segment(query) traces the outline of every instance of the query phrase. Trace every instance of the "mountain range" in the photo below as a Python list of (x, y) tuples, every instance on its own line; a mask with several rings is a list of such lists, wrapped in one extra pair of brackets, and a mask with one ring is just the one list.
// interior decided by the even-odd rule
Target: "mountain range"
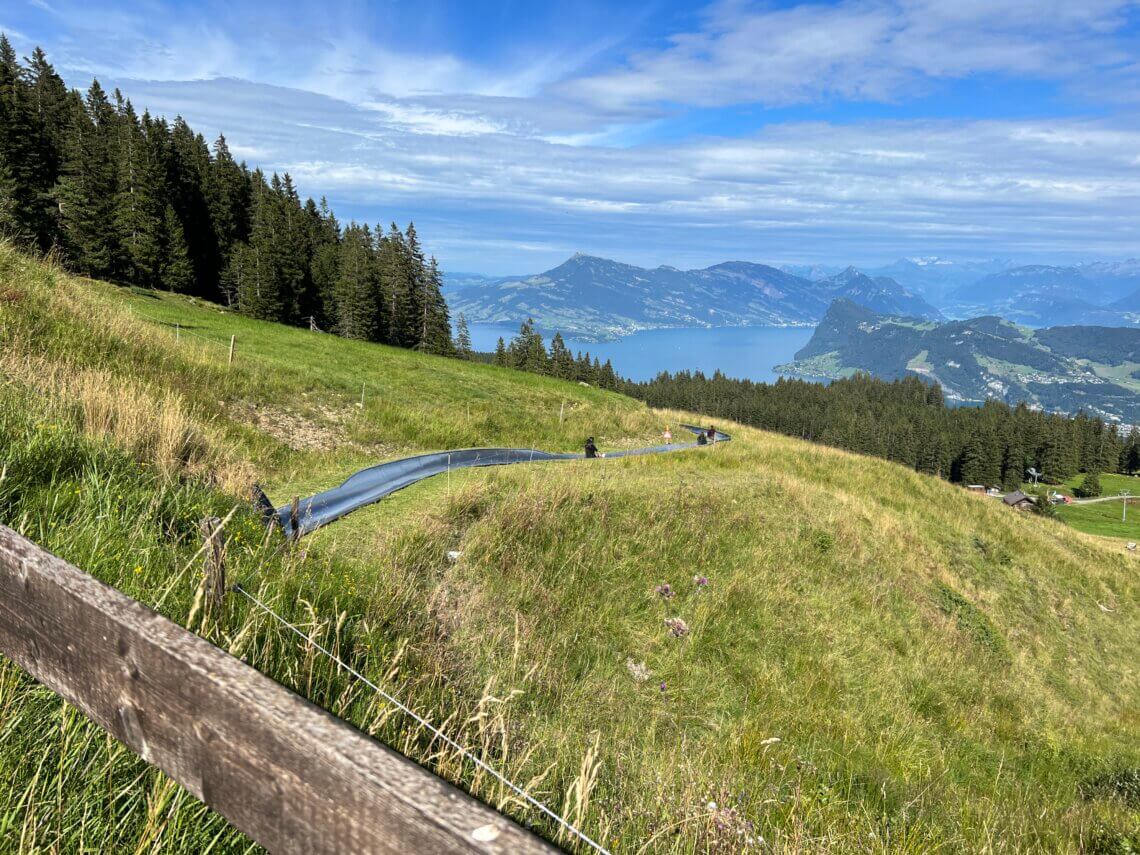
[(913, 374), (941, 383), (948, 402), (979, 403), (992, 398), (1013, 404), (1023, 401), (1046, 410), (1071, 413), (1082, 410), (1125, 424), (1140, 424), (1140, 329), (1100, 327), (1079, 325), (1032, 329), (992, 316), (948, 322), (880, 314), (843, 299), (833, 302), (807, 345), (795, 354), (795, 362), (777, 367), (781, 373), (815, 379), (834, 379), (862, 371), (889, 380)]
[(727, 262), (702, 269), (684, 271), (666, 266), (649, 269), (578, 253), (564, 263), (541, 274), (522, 277), (482, 278), (468, 274), (449, 278), (445, 292), (453, 315), (463, 314), (470, 323), (517, 323), (533, 317), (541, 328), (560, 331), (577, 338), (612, 339), (641, 329), (690, 327), (769, 326), (808, 326), (817, 323), (835, 298), (848, 298), (877, 311), (937, 319), (943, 316), (934, 306), (888, 277), (870, 277), (850, 267), (829, 276), (811, 280), (767, 265), (739, 261)]
[(943, 304), (951, 314), (958, 317), (985, 314), (997, 314), (1012, 321), (1038, 327), (1060, 324), (1076, 324), (1118, 326), (1136, 323), (1137, 318), (1128, 316), (1140, 309), (1140, 260), (1115, 264), (1101, 263), (1076, 267), (1033, 265), (1011, 268), (985, 276), (974, 282), (955, 289)]
[(476, 274), (450, 274), (445, 291), (453, 314), (463, 313), (471, 323), (519, 323), (530, 316), (543, 328), (587, 339), (614, 338), (646, 328), (812, 325), (820, 320), (833, 300), (845, 298), (879, 313), (937, 320), (997, 315), (1026, 326), (1083, 325), (1126, 327), (1140, 325), (1140, 260), (1095, 263), (1075, 266), (1018, 265), (1002, 260), (960, 262), (934, 257), (901, 259), (886, 266), (861, 270), (820, 265), (785, 265), (778, 267), (736, 260), (693, 271), (670, 267), (644, 268), (579, 253), (559, 266), (535, 275), (489, 277)]

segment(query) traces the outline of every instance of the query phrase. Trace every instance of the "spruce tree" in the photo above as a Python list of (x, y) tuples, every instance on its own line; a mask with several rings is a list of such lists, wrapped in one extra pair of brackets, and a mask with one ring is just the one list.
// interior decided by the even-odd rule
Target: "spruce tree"
[(106, 277), (112, 273), (115, 254), (112, 231), (109, 226), (114, 216), (115, 173), (110, 142), (113, 131), (113, 111), (101, 87), (95, 81), (88, 92), (86, 103), (77, 101), (72, 104), (70, 129), (66, 139), (65, 154), (56, 191), (61, 224), (61, 244), (72, 266), (90, 277)]
[(248, 241), (251, 227), (252, 201), (252, 183), (250, 175), (243, 165), (238, 165), (233, 159), (223, 134), (219, 136), (214, 145), (212, 159), (207, 170), (205, 185), (206, 203), (219, 255), (219, 263), (225, 268), (235, 244)]
[(507, 367), (510, 363), (506, 346), (503, 338), (499, 337), (497, 341), (494, 357), (494, 364), (503, 367)]
[(14, 50), (5, 35), (0, 34), (0, 150), (3, 154), (1, 183), (6, 201), (0, 214), (5, 218), (0, 224), (6, 236), (25, 244), (45, 250), (51, 245), (43, 239), (50, 216), (47, 207), (49, 203), (42, 186), (45, 173), (43, 152), (39, 148), (41, 133), (28, 88)]
[(192, 130), (183, 118), (178, 116), (170, 130), (166, 169), (167, 183), (167, 201), (173, 207), (181, 226), (192, 270), (192, 280), (186, 291), (216, 302), (221, 296), (218, 287), (218, 278), (222, 263), (217, 236), (212, 222), (207, 197), (211, 167), (209, 149), (203, 137)]
[(120, 138), (117, 189), (115, 204), (116, 244), (122, 249), (119, 274), (129, 282), (147, 287), (159, 287), (163, 249), (164, 208), (163, 139), (164, 127), (154, 122), (146, 112), (140, 122), (129, 101), (123, 105), (118, 122)]
[(352, 223), (346, 227), (340, 246), (340, 251), (337, 265), (338, 273), (335, 290), (336, 304), (336, 328), (339, 335), (364, 340), (378, 340), (383, 328), (383, 302), (379, 276), (374, 255), (371, 232), (366, 225), (362, 226)]
[(322, 197), (319, 208), (309, 199), (304, 210), (309, 221), (310, 241), (312, 248), (310, 275), (315, 298), (312, 314), (313, 320), (319, 328), (330, 328), (336, 324), (336, 285), (339, 275), (340, 237), (340, 227), (326, 200)]
[(451, 338), (451, 332), (449, 312), (446, 301), (442, 294), (442, 275), (439, 270), (437, 262), (433, 255), (423, 275), (420, 301), (421, 325), (416, 346), (420, 351), (441, 355), (454, 355), (455, 346)]
[[(456, 357), (467, 360), (472, 359), (473, 351), (469, 328), (464, 314), (460, 313), (457, 320), (455, 341), (456, 345)], [(503, 340), (500, 338), (500, 345)]]
[(181, 293), (189, 293), (193, 290), (195, 282), (193, 265), (191, 261), (185, 238), (183, 227), (172, 205), (167, 203), (164, 220), (164, 241), (161, 280), (162, 285), (165, 289)]
[(575, 372), (573, 358), (566, 347), (560, 332), (556, 332), (551, 342), (550, 351), (550, 370), (552, 375), (559, 378), (569, 380), (574, 379)]
[(1077, 496), (1081, 498), (1094, 498), (1100, 496), (1103, 490), (1101, 485), (1099, 473), (1094, 469), (1086, 474), (1079, 488), (1074, 491)]

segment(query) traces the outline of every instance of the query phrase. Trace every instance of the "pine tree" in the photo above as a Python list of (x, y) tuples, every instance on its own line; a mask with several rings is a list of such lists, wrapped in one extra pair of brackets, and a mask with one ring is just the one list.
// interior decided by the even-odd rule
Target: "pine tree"
[(117, 191), (115, 206), (116, 243), (122, 250), (119, 274), (129, 282), (148, 287), (159, 287), (163, 246), (164, 207), (163, 202), (164, 190), (162, 136), (165, 129), (145, 114), (140, 122), (128, 101), (122, 106), (117, 124), (120, 136)]
[(68, 259), (75, 268), (93, 277), (105, 277), (113, 274), (118, 253), (114, 232), (116, 179), (114, 158), (115, 112), (97, 81), (89, 89), (85, 103), (74, 102), (62, 169), (56, 192), (61, 221), (61, 242)]
[(260, 172), (255, 172), (253, 180), (254, 192), (253, 211), (249, 244), (239, 245), (240, 286), (237, 295), (239, 311), (251, 317), (282, 322), (287, 320), (292, 296), (285, 292), (277, 256), (280, 238), (278, 224), (277, 197), (281, 182), (275, 181), (276, 188), (268, 186)]
[[(472, 344), (468, 325), (464, 314), (460, 313), (458, 317), (456, 328), (456, 355), (458, 358), (468, 360), (472, 358), (473, 352)], [(502, 344), (502, 339), (500, 338), (500, 344)]]
[(192, 130), (183, 118), (178, 116), (170, 130), (166, 165), (167, 201), (173, 208), (181, 225), (192, 272), (192, 280), (186, 291), (211, 300), (218, 300), (221, 296), (218, 286), (218, 277), (222, 262), (217, 236), (212, 221), (207, 197), (211, 167), (209, 149), (203, 137)]
[(1140, 470), (1140, 432), (1134, 430), (1130, 435), (1128, 440), (1120, 456), (1120, 470), (1130, 475), (1134, 474)]
[(1093, 470), (1086, 474), (1080, 487), (1074, 491), (1077, 496), (1081, 498), (1095, 498), (1102, 494), (1102, 487), (1098, 471)]
[(442, 294), (442, 275), (439, 270), (437, 262), (433, 255), (422, 277), (420, 303), (421, 323), (416, 348), (424, 352), (440, 355), (454, 355), (455, 346), (451, 338), (451, 332), (449, 312), (446, 301)]
[(404, 236), (393, 221), (388, 232), (379, 242), (377, 249), (378, 259), (385, 297), (388, 307), (388, 322), (384, 340), (391, 344), (399, 346), (410, 346), (408, 342), (414, 343), (414, 325), (407, 320), (414, 310), (412, 299), (407, 248)]
[(550, 351), (550, 369), (552, 376), (568, 380), (574, 379), (575, 369), (572, 355), (566, 347), (560, 332), (556, 332), (551, 342)]
[(505, 367), (509, 366), (509, 358), (506, 346), (503, 338), (499, 336), (497, 343), (494, 356), (494, 364), (498, 366)]
[[(322, 197), (319, 208), (310, 199), (306, 205), (306, 215), (309, 220), (310, 240), (312, 251), (310, 272), (315, 298), (312, 317), (317, 326), (322, 328), (334, 326), (336, 317), (336, 284), (339, 277), (340, 227), (326, 200)], [(377, 334), (384, 332), (378, 329)]]
[(207, 170), (205, 185), (205, 197), (221, 266), (225, 267), (229, 261), (232, 249), (238, 242), (248, 242), (251, 228), (252, 202), (252, 183), (250, 175), (243, 165), (239, 165), (234, 161), (223, 134), (219, 136), (214, 144), (213, 157)]
[(161, 280), (163, 288), (180, 293), (190, 293), (195, 285), (194, 270), (186, 243), (183, 227), (172, 205), (167, 203), (164, 220), (164, 241)]
[(383, 302), (380, 279), (373, 250), (372, 236), (367, 226), (361, 226), (351, 223), (344, 231), (337, 265), (338, 273), (335, 292), (336, 302), (336, 328), (339, 335), (364, 340), (377, 340), (383, 332)]
[(5, 235), (22, 243), (46, 250), (51, 243), (44, 240), (50, 215), (43, 185), (45, 171), (44, 156), (39, 147), (42, 133), (23, 73), (10, 43), (5, 35), (0, 34), (0, 152), (3, 156), (0, 172), (0, 187), (4, 190), (3, 219), (0, 224)]

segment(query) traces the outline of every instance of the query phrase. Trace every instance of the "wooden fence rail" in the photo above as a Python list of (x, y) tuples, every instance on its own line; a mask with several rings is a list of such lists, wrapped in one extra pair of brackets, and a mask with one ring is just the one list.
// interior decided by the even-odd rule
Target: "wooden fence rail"
[(0, 652), (73, 704), (138, 755), (161, 770), (273, 853), (551, 853), (552, 846), (434, 775), (211, 644), (46, 551), (4, 526), (0, 526)]

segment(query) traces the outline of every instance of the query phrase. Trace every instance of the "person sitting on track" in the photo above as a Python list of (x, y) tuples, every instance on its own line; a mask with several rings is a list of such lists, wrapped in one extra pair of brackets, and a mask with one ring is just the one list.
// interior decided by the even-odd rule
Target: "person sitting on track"
[(593, 437), (591, 436), (587, 438), (584, 449), (586, 459), (594, 459), (598, 457), (598, 450)]

